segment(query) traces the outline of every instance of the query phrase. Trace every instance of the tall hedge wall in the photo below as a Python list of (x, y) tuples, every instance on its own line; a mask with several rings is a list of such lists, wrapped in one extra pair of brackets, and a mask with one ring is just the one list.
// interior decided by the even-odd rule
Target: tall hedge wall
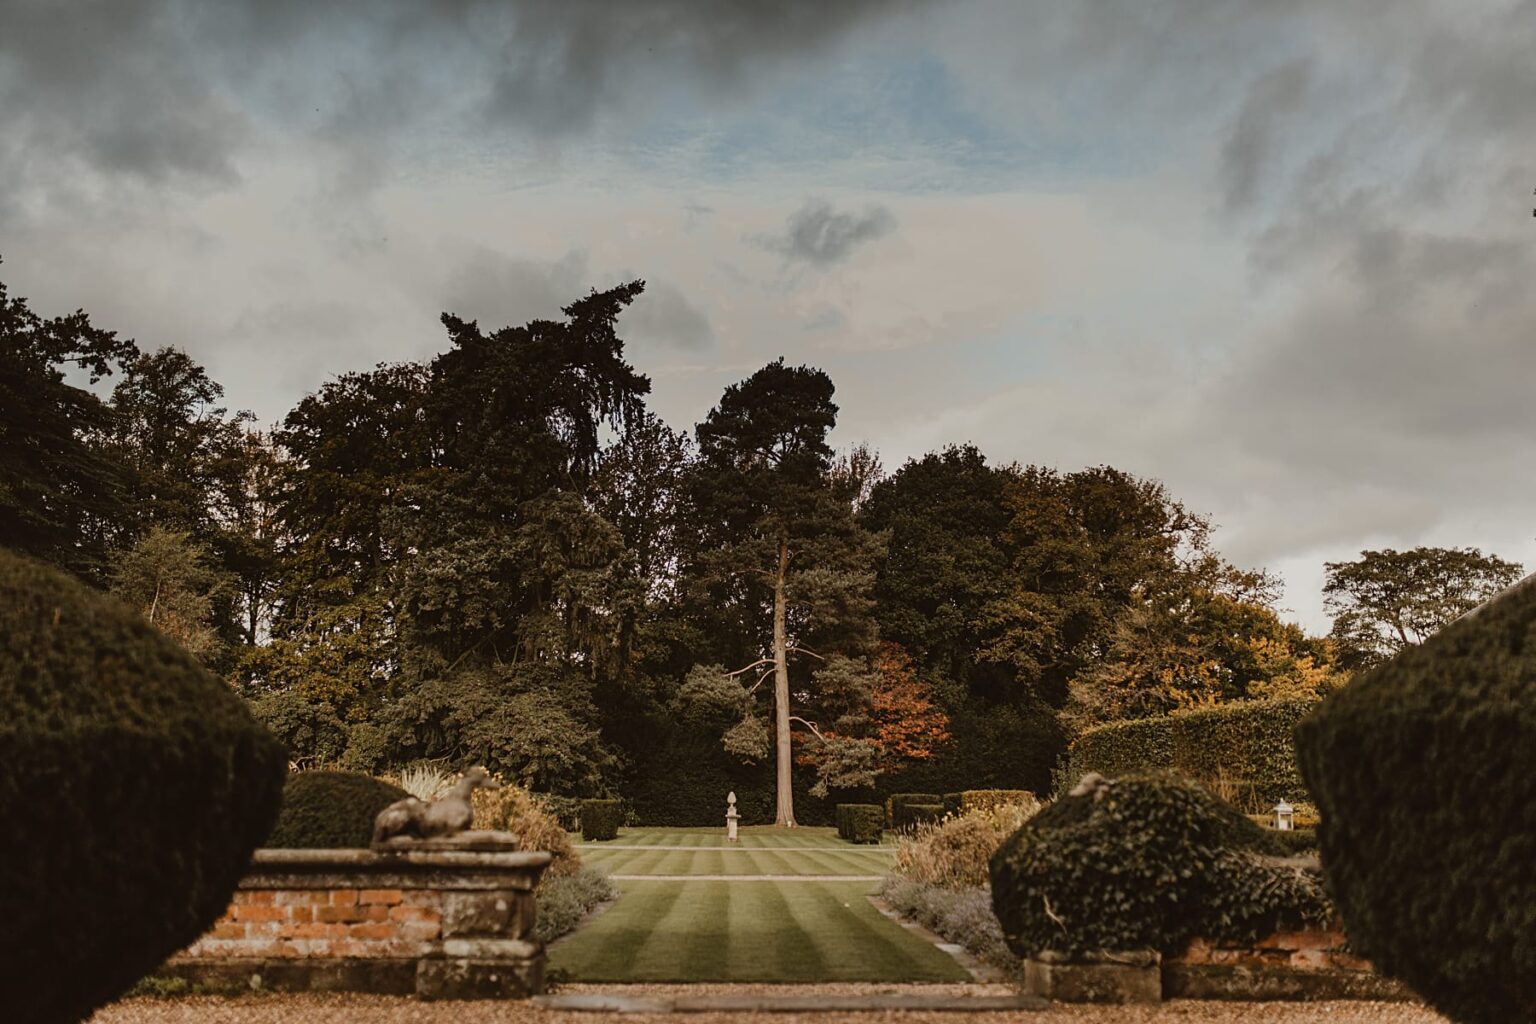
[(0, 855), (0, 959), (8, 978), (0, 1018), (38, 1023), (76, 1021), (112, 999), (212, 925), (276, 816), (286, 764), (285, 751), (250, 715), (237, 695), (131, 609), (44, 566), (0, 550), (0, 820), (5, 823)]
[(1268, 804), (1285, 797), (1294, 801), (1307, 791), (1297, 766), (1293, 730), (1318, 704), (1309, 700), (1285, 699), (1240, 703), (1146, 719), (1114, 723), (1085, 731), (1069, 748), (1064, 770), (1058, 773), (1058, 790), (1071, 788), (1083, 774), (1094, 771), (1111, 778), (1148, 771), (1165, 770), (1190, 778), (1209, 782), (1223, 775), (1246, 781), (1256, 799)]
[(1323, 862), (1351, 943), (1381, 971), (1404, 980), (1445, 1015), (1467, 1024), (1530, 1021), (1536, 1013), (1536, 577), (1531, 577), (1477, 612), (1358, 678), (1326, 702), (1296, 733), (1302, 768), (1320, 810), (1319, 837)]

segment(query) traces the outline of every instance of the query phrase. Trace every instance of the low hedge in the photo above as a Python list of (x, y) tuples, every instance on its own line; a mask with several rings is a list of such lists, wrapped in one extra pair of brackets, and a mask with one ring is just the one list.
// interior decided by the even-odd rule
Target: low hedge
[(1280, 927), (1324, 923), (1333, 914), (1317, 875), (1264, 859), (1288, 852), (1261, 828), (1199, 786), (1164, 774), (1104, 781), (1061, 798), (1031, 818), (999, 847), (989, 863), (994, 907), (1008, 944), (1021, 959), (1049, 949), (1069, 954), (1149, 948), (1171, 955), (1181, 952), (1195, 935), (1218, 940), (1251, 941)]
[(1152, 718), (1118, 722), (1086, 730), (1069, 747), (1063, 770), (1057, 773), (1057, 792), (1068, 791), (1084, 773), (1095, 772), (1110, 778), (1153, 771), (1168, 771), (1208, 783), (1225, 777), (1243, 783), (1254, 799), (1267, 805), (1284, 798), (1295, 801), (1308, 791), (1298, 769), (1293, 734), (1296, 725), (1318, 706), (1314, 699), (1279, 699), (1237, 703)]
[(6, 972), (4, 1019), (42, 1023), (84, 1020), (208, 929), (218, 918), (277, 812), (287, 762), (281, 744), (253, 720), (240, 698), (184, 650), (151, 627), (138, 612), (48, 567), (0, 549), (0, 816), (6, 835), (0, 846), (0, 960)]
[(977, 810), (991, 810), (997, 807), (1020, 803), (1036, 799), (1035, 794), (1027, 790), (1015, 789), (978, 789), (944, 794), (942, 800), (944, 815), (957, 816)]
[(1330, 889), (1336, 894), (1350, 944), (1385, 974), (1401, 979), (1451, 1020), (1473, 1024), (1531, 1020), (1536, 1003), (1536, 684), (1536, 578), (1530, 578), (1384, 664), (1362, 673), (1296, 730), (1300, 763), (1320, 813), (1319, 838)]
[(584, 841), (605, 841), (615, 839), (622, 821), (622, 809), (620, 800), (606, 799), (590, 799), (581, 801), (580, 822)]
[(932, 805), (939, 805), (942, 809), (943, 799), (943, 794), (919, 792), (900, 792), (890, 794), (885, 801), (885, 823), (888, 828), (896, 828), (896, 809), (901, 806), (909, 804)]
[(366, 847), (370, 845), (375, 816), (387, 806), (411, 795), (399, 787), (367, 775), (336, 771), (306, 771), (289, 775), (283, 789), (283, 800), (276, 823), (265, 843), (267, 847), (318, 849)]
[(920, 824), (937, 822), (944, 816), (943, 804), (901, 803), (893, 806), (893, 831), (908, 832)]
[(838, 835), (845, 840), (856, 843), (880, 843), (885, 817), (885, 808), (877, 804), (838, 804), (835, 811), (838, 831)]

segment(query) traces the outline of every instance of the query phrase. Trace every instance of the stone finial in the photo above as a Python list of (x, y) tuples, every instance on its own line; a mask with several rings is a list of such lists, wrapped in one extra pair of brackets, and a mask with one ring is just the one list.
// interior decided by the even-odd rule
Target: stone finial
[(412, 836), (423, 839), (452, 836), (469, 828), (473, 822), (472, 792), (477, 788), (498, 789), (499, 785), (484, 769), (476, 767), (470, 770), (445, 794), (427, 803), (412, 796), (387, 806), (376, 816), (372, 839), (373, 845), (379, 845), (396, 836)]

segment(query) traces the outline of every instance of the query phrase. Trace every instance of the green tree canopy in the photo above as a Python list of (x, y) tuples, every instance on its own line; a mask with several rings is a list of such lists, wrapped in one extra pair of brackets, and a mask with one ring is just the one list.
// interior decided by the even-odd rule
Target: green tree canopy
[(1444, 626), (1520, 578), (1523, 567), (1472, 548), (1420, 547), (1401, 552), (1391, 549), (1361, 551), (1360, 559), (1325, 564), (1325, 607), (1334, 617), (1331, 635), (1343, 664), (1351, 668), (1365, 668), (1385, 661), (1412, 644), (1420, 643)]

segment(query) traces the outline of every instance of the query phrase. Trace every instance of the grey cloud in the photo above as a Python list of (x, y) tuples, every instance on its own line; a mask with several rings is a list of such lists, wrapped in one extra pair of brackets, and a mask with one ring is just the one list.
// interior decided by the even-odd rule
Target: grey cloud
[(1250, 83), (1248, 94), (1223, 146), (1220, 172), (1228, 209), (1246, 207), (1252, 201), (1271, 162), (1280, 159), (1274, 148), (1275, 121), (1295, 112), (1305, 97), (1310, 78), (1310, 61), (1294, 60)]
[(808, 201), (788, 217), (784, 234), (759, 237), (758, 241), (763, 247), (781, 254), (788, 260), (806, 263), (819, 268), (824, 268), (843, 261), (859, 246), (892, 233), (896, 227), (896, 219), (887, 207), (875, 204), (866, 206), (861, 213), (837, 212), (827, 201), (814, 199)]
[(684, 350), (698, 351), (709, 347), (715, 339), (714, 330), (707, 316), (684, 296), (682, 292), (670, 284), (647, 281), (645, 290), (624, 313), (620, 322), (620, 336), (642, 342), (648, 342)]
[(532, 320), (558, 318), (563, 307), (582, 296), (590, 286), (587, 252), (573, 249), (558, 261), (548, 262), (516, 258), (482, 247), (477, 247), (460, 259), (441, 287), (442, 309), (464, 319), (479, 321), (485, 330), (494, 330), (504, 326), (518, 326)]

